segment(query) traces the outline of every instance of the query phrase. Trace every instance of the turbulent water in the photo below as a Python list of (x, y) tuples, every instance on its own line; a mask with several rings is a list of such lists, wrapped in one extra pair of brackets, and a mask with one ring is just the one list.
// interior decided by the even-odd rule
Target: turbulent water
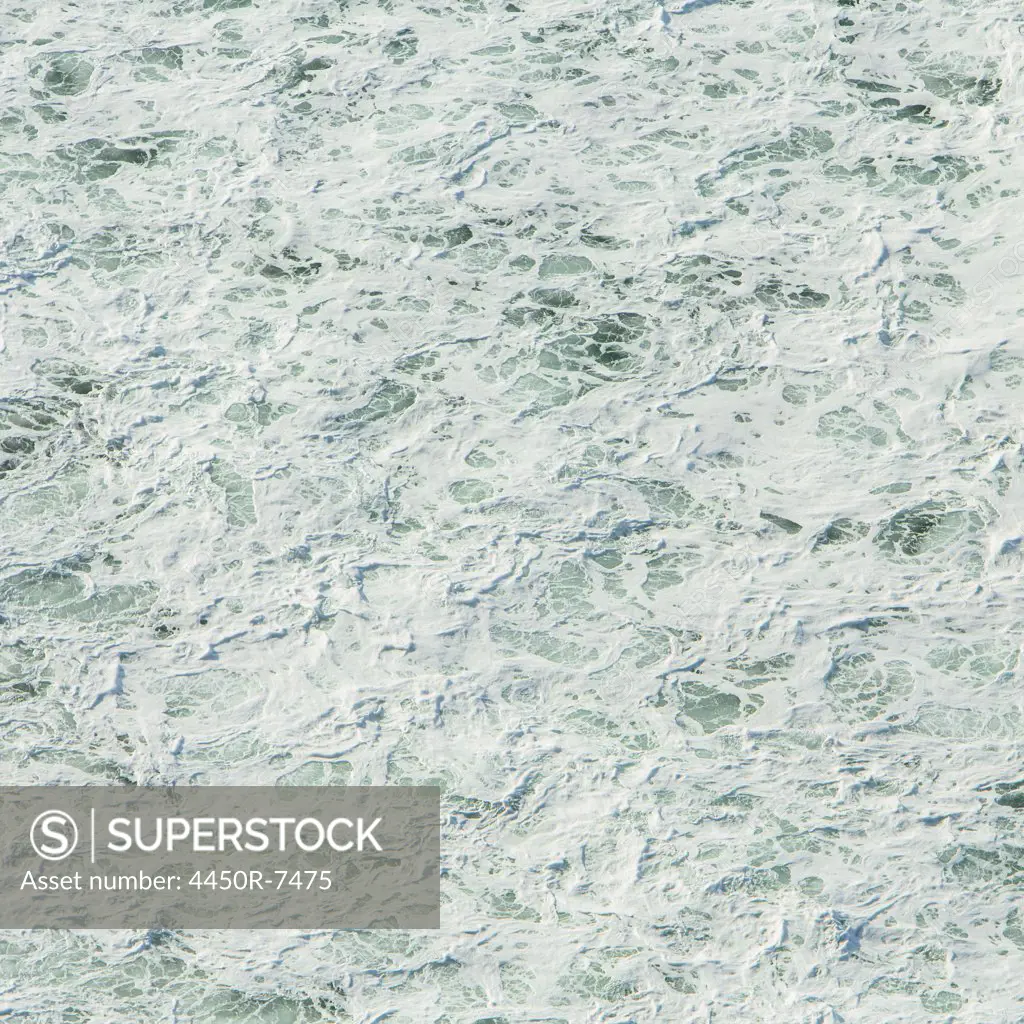
[(443, 789), (443, 925), (439, 932), (6, 932), (0, 947), (0, 1016), (33, 1023), (644, 1024), (655, 1022), (1018, 1021), (1024, 867), (1020, 584), (1022, 558), (1022, 82), (1024, 14), (1007, 0), (586, 2), (399, 0), (12, 0), (0, 14), (0, 328), (0, 759), (4, 784), (439, 784)]

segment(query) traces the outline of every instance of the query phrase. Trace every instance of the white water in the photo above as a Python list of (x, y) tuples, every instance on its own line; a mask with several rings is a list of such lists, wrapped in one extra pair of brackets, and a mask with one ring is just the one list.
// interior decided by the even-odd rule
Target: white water
[(40, 1022), (532, 1022), (1021, 1020), (1015, 968), (1023, 949), (1021, 812), (1004, 803), (1020, 773), (1021, 348), (1021, 13), (1010, 2), (690, 4), (285, 1), (94, 2), (11, 6), (0, 16), (2, 293), (0, 679), (4, 783), (441, 783), (446, 796), (444, 926), (439, 933), (8, 933), (0, 954), (6, 1019)]

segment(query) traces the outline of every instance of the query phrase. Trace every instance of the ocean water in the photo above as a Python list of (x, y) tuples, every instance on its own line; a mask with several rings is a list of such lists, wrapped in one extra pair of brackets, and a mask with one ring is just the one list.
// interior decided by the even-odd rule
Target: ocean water
[(1020, 686), (1022, 526), (1024, 12), (1006, 0), (595, 2), (447, 0), (11, 0), (0, 13), (0, 761), (4, 784), (437, 784), (443, 788), (443, 927), (438, 932), (5, 932), (0, 947), (0, 1016), (34, 1024), (648, 1024), (659, 1022), (1021, 1021), (1024, 705)]

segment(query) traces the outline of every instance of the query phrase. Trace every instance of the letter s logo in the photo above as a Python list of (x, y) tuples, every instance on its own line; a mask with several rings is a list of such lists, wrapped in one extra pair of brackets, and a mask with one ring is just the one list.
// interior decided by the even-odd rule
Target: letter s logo
[(78, 843), (78, 828), (73, 818), (65, 812), (57, 810), (50, 810), (38, 815), (31, 826), (30, 839), (33, 848), (38, 855), (46, 861), (61, 861), (73, 852)]

